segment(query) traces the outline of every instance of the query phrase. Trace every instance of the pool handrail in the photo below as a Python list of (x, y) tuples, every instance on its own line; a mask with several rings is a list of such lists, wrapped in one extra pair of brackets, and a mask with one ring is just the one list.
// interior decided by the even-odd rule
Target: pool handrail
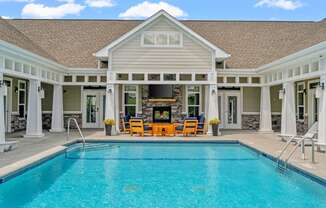
[(86, 144), (85, 138), (82, 132), (76, 119), (77, 118), (73, 118), (71, 116), (68, 120), (67, 125), (67, 141), (69, 141), (70, 133), (70, 125), (71, 121), (74, 121), (75, 124), (82, 139), (83, 147), (84, 149), (85, 145), (85, 142)]

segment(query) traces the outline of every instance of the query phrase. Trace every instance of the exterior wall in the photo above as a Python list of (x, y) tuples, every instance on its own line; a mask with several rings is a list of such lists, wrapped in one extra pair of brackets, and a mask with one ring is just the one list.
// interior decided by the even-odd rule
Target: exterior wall
[(260, 112), (260, 96), (261, 91), (260, 87), (244, 87), (243, 90), (243, 112), (256, 112), (254, 113)]
[(271, 110), (273, 114), (273, 112), (276, 113), (281, 113), (282, 109), (282, 101), (283, 100), (279, 99), (279, 92), (282, 88), (282, 85), (276, 85), (278, 86), (273, 86), (270, 88), (271, 102)]
[(81, 87), (79, 86), (64, 86), (63, 89), (64, 90), (63, 97), (63, 107), (64, 111), (68, 111), (79, 112), (81, 111)]
[(43, 88), (44, 92), (44, 98), (42, 100), (42, 111), (52, 111), (53, 95), (53, 85), (42, 83), (41, 86)]
[[(112, 53), (112, 71), (126, 72), (149, 71), (166, 72), (178, 70), (183, 71), (209, 71), (212, 67), (212, 54), (210, 50), (204, 47), (183, 33), (183, 47), (172, 48), (172, 47), (159, 48), (149, 47), (141, 47), (141, 38), (142, 30), (126, 42), (114, 49)], [(164, 17), (162, 17), (146, 27), (143, 31), (181, 31), (178, 29)]]

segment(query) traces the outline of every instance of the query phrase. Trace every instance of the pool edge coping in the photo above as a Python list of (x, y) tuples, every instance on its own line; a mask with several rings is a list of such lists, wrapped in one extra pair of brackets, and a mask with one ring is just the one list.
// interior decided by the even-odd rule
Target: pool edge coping
[[(64, 152), (69, 146), (83, 142), (80, 140), (73, 140), (75, 141), (70, 141), (58, 146), (53, 147), (44, 151), (31, 156), (0, 168), (0, 184), (4, 183), (9, 180), (24, 173), (29, 170), (34, 168), (58, 156)], [(271, 154), (257, 148), (238, 139), (214, 140), (191, 140), (187, 141), (173, 140), (145, 140), (141, 141), (137, 140), (110, 140), (96, 139), (92, 139), (85, 142), (92, 143), (130, 143), (134, 144), (139, 143), (189, 143), (187, 144), (196, 143), (203, 143), (210, 144), (208, 143), (229, 144), (239, 144), (257, 153), (274, 162), (276, 162), (277, 158)], [(317, 183), (326, 187), (326, 178), (321, 177), (309, 171), (299, 167), (292, 163), (288, 163), (288, 168), (293, 171)]]

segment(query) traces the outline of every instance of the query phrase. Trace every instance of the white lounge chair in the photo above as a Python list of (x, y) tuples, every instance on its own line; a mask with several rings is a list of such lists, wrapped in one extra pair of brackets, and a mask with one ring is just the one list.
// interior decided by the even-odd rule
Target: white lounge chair
[(3, 151), (5, 152), (10, 151), (16, 148), (17, 147), (17, 143), (19, 142), (15, 141), (6, 141), (5, 143), (1, 144), (0, 145), (0, 152), (4, 152)]
[(306, 133), (305, 135), (290, 135), (280, 134), (277, 136), (281, 137), (282, 142), (283, 141), (287, 141), (291, 140), (295, 143), (303, 138), (304, 138), (309, 142), (305, 142), (306, 144), (310, 144), (312, 143), (308, 141), (315, 140), (313, 141), (317, 142), (318, 128), (318, 122), (315, 122), (309, 129)]

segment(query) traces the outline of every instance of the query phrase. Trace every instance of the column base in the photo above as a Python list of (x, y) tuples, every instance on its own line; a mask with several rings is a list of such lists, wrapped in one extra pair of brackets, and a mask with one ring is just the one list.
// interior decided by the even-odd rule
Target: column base
[(46, 135), (42, 133), (40, 134), (32, 134), (28, 135), (26, 134), (25, 133), (24, 138), (38, 138), (43, 137)]
[(270, 134), (275, 132), (271, 129), (259, 129), (258, 132), (261, 133)]
[(49, 132), (54, 133), (59, 133), (67, 131), (63, 128), (61, 129), (50, 129)]

